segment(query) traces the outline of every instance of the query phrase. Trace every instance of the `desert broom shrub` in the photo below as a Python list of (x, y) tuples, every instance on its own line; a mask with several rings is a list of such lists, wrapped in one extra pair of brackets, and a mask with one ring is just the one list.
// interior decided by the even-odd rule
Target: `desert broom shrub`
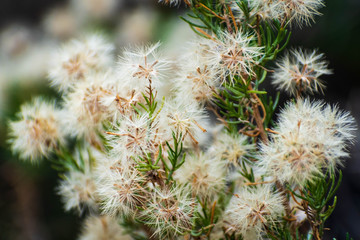
[[(215, 1), (209, 0), (159, 1), (174, 6), (185, 4), (189, 9), (188, 17), (183, 18), (198, 36), (177, 59), (172, 59), (162, 52), (161, 43), (126, 48), (116, 60), (113, 54), (114, 47), (101, 36), (95, 35), (71, 41), (54, 54), (49, 72), (50, 84), (62, 94), (62, 100), (55, 105), (39, 98), (22, 107), (17, 120), (10, 123), (12, 149), (22, 159), (36, 162), (43, 158), (48, 159), (61, 177), (58, 192), (62, 197), (65, 209), (89, 215), (79, 239), (321, 239), (325, 230), (324, 225), (334, 209), (337, 201), (335, 194), (341, 180), (341, 168), (354, 139), (355, 121), (350, 114), (320, 100), (311, 100), (307, 94), (324, 93), (326, 84), (320, 77), (331, 73), (324, 55), (316, 50), (293, 49), (278, 57), (288, 44), (292, 28), (310, 26), (325, 3), (320, 0), (233, 0)], [(291, 97), (274, 120), (280, 93), (274, 99), (261, 84), (270, 80), (273, 86)]]

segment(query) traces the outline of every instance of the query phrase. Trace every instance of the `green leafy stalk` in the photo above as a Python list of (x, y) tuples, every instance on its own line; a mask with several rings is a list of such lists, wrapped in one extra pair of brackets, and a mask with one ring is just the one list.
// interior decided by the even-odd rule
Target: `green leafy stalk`
[[(339, 171), (339, 175), (336, 181), (336, 174), (332, 172), (327, 172), (328, 178), (325, 178), (322, 176), (317, 177), (314, 181), (309, 181), (306, 185), (304, 189), (300, 191), (300, 194), (292, 190), (290, 186), (287, 187), (291, 193), (302, 200), (301, 204), (302, 210), (306, 213), (307, 217), (312, 229), (312, 234), (315, 239), (321, 239), (323, 235), (324, 229), (324, 225), (326, 221), (330, 216), (334, 210), (337, 202), (337, 198), (338, 197), (334, 196), (336, 192), (339, 187), (342, 180), (342, 173), (343, 172)], [(331, 200), (333, 200), (331, 204)]]
[(186, 153), (181, 153), (183, 152), (182, 133), (177, 133), (173, 132), (172, 134), (173, 140), (173, 148), (167, 141), (166, 144), (168, 148), (168, 159), (171, 165), (169, 168), (169, 170), (166, 183), (168, 184), (172, 179), (173, 181), (172, 177), (173, 173), (183, 165), (185, 161)]

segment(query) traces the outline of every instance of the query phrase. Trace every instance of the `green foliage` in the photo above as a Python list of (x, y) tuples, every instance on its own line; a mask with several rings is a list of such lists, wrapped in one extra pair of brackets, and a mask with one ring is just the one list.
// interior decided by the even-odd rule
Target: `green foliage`
[(143, 93), (142, 95), (145, 100), (146, 104), (139, 103), (137, 104), (147, 112), (149, 113), (149, 117), (151, 118), (156, 110), (157, 106), (157, 101), (153, 101), (153, 99), (157, 96), (152, 93), (151, 93), (150, 97), (147, 96)]
[(263, 55), (262, 59), (258, 62), (263, 64), (270, 60), (274, 60), (278, 54), (279, 53), (285, 49), (285, 48), (288, 44), (291, 36), (291, 32), (290, 32), (286, 29), (284, 29), (277, 21), (275, 24), (275, 31), (273, 30), (274, 28), (267, 23), (265, 22), (264, 21), (263, 25), (259, 25), (259, 31), (261, 38), (261, 43), (264, 48), (265, 52), (264, 57)]
[(247, 166), (250, 164), (247, 164), (244, 160), (240, 165), (240, 169), (239, 173), (246, 179), (251, 183), (255, 182), (255, 178), (253, 170), (251, 166)]
[[(192, 228), (191, 235), (195, 238), (208, 239), (212, 239), (210, 237), (215, 226), (219, 220), (223, 212), (231, 199), (235, 189), (234, 183), (231, 183), (228, 188), (226, 192), (218, 192), (218, 199), (212, 202), (207, 199), (202, 199), (196, 196), (196, 199), (200, 206), (198, 210), (195, 214), (193, 225), (193, 230)], [(228, 239), (241, 240), (241, 236), (234, 237), (236, 235), (230, 236), (224, 233), (224, 239)]]
[(264, 127), (266, 128), (270, 127), (274, 125), (273, 117), (278, 105), (280, 96), (280, 92), (278, 92), (273, 100), (272, 96), (264, 95), (260, 95), (259, 97), (263, 103), (264, 107), (265, 107), (266, 115), (264, 121)]
[(167, 175), (167, 182), (165, 183), (169, 183), (172, 179), (173, 181), (172, 176), (174, 172), (178, 169), (184, 164), (186, 156), (186, 153), (183, 153), (182, 133), (177, 133), (173, 132), (172, 134), (173, 140), (173, 147), (168, 143), (170, 142), (166, 142), (168, 149), (167, 154), (168, 152), (168, 159), (171, 165), (172, 166), (168, 166), (164, 159), (163, 161)]
[(203, 37), (208, 38), (208, 36), (198, 29), (207, 30), (213, 32), (216, 36), (220, 37), (222, 30), (226, 26), (224, 20), (216, 13), (222, 13), (226, 11), (225, 4), (221, 4), (211, 0), (193, 0), (193, 6), (189, 7), (192, 13), (187, 13), (188, 17), (193, 20), (186, 19), (182, 17), (183, 20), (188, 23), (192, 30), (197, 34)]
[(218, 202), (214, 201), (211, 205), (206, 201), (202, 201), (201, 199), (197, 198), (198, 202), (199, 202), (201, 207), (201, 211), (197, 212), (195, 212), (195, 216), (194, 220), (193, 229), (190, 234), (195, 237), (198, 237), (202, 235), (209, 237), (214, 226), (218, 219), (218, 215), (219, 211), (216, 206)]
[[(308, 181), (304, 189), (300, 191), (300, 194), (292, 190), (291, 186), (287, 186), (288, 190), (292, 192), (295, 196), (303, 200), (302, 203), (303, 210), (306, 214), (309, 221), (312, 226), (314, 232), (318, 231), (320, 238), (323, 234), (325, 221), (328, 219), (334, 210), (337, 202), (337, 198), (335, 194), (340, 185), (342, 178), (342, 173), (343, 172), (339, 171), (339, 175), (337, 181), (335, 172), (329, 172), (326, 174), (328, 178), (322, 176), (318, 176), (314, 181)], [(332, 203), (329, 202), (333, 199)]]
[[(79, 144), (77, 144), (73, 154), (71, 153), (69, 149), (65, 147), (61, 147), (55, 151), (55, 152), (54, 156), (50, 156), (48, 159), (51, 163), (51, 167), (57, 171), (59, 172), (60, 176), (63, 176), (63, 173), (70, 171), (78, 171), (84, 173), (86, 168), (87, 167), (91, 167), (93, 163), (94, 160), (89, 149), (86, 150), (87, 153), (89, 158), (89, 162), (86, 162), (86, 160), (83, 155), (84, 151), (83, 152), (84, 147), (83, 147)], [(73, 155), (76, 154), (76, 156)]]
[(353, 238), (351, 238), (349, 233), (347, 233), (346, 236), (346, 240), (353, 240)]
[(140, 171), (142, 172), (146, 172), (154, 170), (157, 170), (161, 168), (158, 164), (162, 158), (162, 148), (160, 144), (158, 155), (154, 163), (153, 162), (153, 153), (148, 153), (143, 157), (138, 155), (139, 161), (136, 160), (134, 156), (133, 158), (134, 160), (137, 164), (136, 168)]
[[(158, 108), (158, 102), (155, 100), (157, 96), (157, 90), (156, 92), (152, 86), (152, 82), (150, 78), (149, 80), (149, 85), (146, 90), (144, 94), (143, 92), (142, 95), (145, 101), (145, 104), (141, 103), (138, 103), (136, 104), (140, 106), (141, 109), (145, 110), (148, 114), (151, 121), (150, 125), (153, 122), (161, 111), (165, 100), (165, 98), (163, 98), (162, 103), (159, 109)], [(140, 109), (136, 107), (136, 105), (132, 105), (133, 109), (139, 114), (141, 114), (141, 113)]]

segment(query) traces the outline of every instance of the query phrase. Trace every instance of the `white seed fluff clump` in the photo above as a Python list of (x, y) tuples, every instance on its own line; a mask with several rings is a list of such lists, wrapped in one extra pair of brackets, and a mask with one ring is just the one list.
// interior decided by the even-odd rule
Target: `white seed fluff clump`
[(281, 216), (284, 214), (283, 199), (280, 193), (271, 191), (271, 186), (267, 185), (262, 185), (255, 188), (249, 188), (251, 187), (244, 188), (232, 197), (226, 209), (223, 217), (224, 221), (224, 226), (227, 233), (234, 233), (237, 235), (242, 234), (247, 240), (246, 236), (251, 233), (251, 234), (257, 236), (252, 239), (261, 239), (261, 235), (264, 231), (264, 226), (269, 226), (280, 220)]
[(86, 150), (76, 151), (72, 157), (77, 166), (82, 167), (82, 171), (76, 168), (71, 169), (65, 173), (57, 189), (58, 193), (61, 197), (64, 204), (65, 211), (68, 211), (72, 209), (77, 210), (81, 214), (84, 209), (88, 209), (97, 211), (97, 201), (98, 197), (97, 197), (95, 181), (96, 178), (92, 170), (93, 158), (102, 156), (102, 154), (91, 147), (90, 149)]
[(300, 49), (293, 49), (277, 62), (277, 67), (272, 77), (272, 84), (276, 86), (280, 90), (284, 91), (291, 95), (296, 95), (297, 93), (306, 92), (312, 93), (317, 92), (322, 92), (325, 86), (319, 76), (331, 74), (333, 72), (328, 69), (328, 64), (326, 60), (324, 60), (324, 55), (317, 53), (317, 50), (311, 51)]
[(96, 189), (95, 182), (93, 174), (89, 171), (84, 172), (74, 171), (70, 171), (65, 175), (58, 188), (58, 192), (61, 196), (64, 204), (65, 210), (68, 211), (74, 209), (81, 213), (84, 208), (97, 209), (96, 204), (96, 192), (95, 194)]
[(122, 165), (118, 163), (112, 164), (103, 164), (99, 166), (96, 172), (98, 177), (97, 186), (97, 192), (101, 201), (101, 208), (103, 213), (111, 216), (122, 215), (134, 215), (136, 211), (137, 206), (142, 206), (146, 200), (144, 187), (140, 186), (145, 182), (145, 178), (134, 168), (129, 165)]
[(237, 0), (234, 1), (230, 1), (233, 13), (235, 18), (240, 21), (244, 21), (248, 18), (253, 19), (257, 18), (271, 22), (275, 19), (285, 23), (286, 22), (291, 24), (295, 24), (294, 23), (300, 27), (304, 24), (307, 25), (314, 21), (315, 16), (321, 15), (319, 9), (325, 6), (324, 1), (322, 0), (276, 0), (272, 1), (266, 0), (253, 0), (249, 1), (247, 6), (249, 11), (247, 16), (243, 13), (241, 5), (244, 2)]
[(109, 141), (109, 145), (112, 147), (111, 154), (116, 155), (121, 155), (127, 157), (135, 156), (140, 156), (144, 153), (154, 151), (156, 148), (158, 139), (157, 136), (157, 131), (156, 122), (150, 125), (150, 120), (146, 114), (142, 115), (133, 115), (126, 118), (121, 121), (118, 125), (114, 124), (114, 132), (109, 132), (107, 137)]
[(51, 85), (62, 91), (66, 92), (74, 87), (74, 84), (85, 80), (87, 75), (98, 72), (106, 71), (109, 67), (113, 65), (113, 57), (112, 52), (115, 46), (105, 41), (100, 35), (90, 35), (92, 36), (85, 37), (83, 41), (75, 40), (66, 44), (61, 50), (54, 54), (49, 73), (49, 77), (51, 82)]
[(117, 220), (108, 216), (89, 216), (86, 220), (81, 234), (78, 240), (99, 240), (103, 239), (110, 240), (129, 240), (133, 239), (129, 234), (125, 233), (125, 231), (118, 222)]
[[(258, 0), (251, 0), (253, 1), (248, 1), (249, 16), (247, 17), (251, 18), (255, 18), (258, 17), (263, 20), (270, 21), (272, 21), (275, 17), (275, 19), (279, 18), (279, 14), (278, 7), (279, 3), (278, 1)], [(231, 8), (233, 12), (235, 18), (240, 21), (245, 21), (247, 16), (246, 17), (240, 7), (239, 1), (231, 1)]]
[(46, 157), (56, 148), (65, 143), (64, 135), (61, 129), (61, 125), (60, 121), (61, 117), (60, 110), (56, 109), (54, 103), (49, 103), (42, 99), (36, 98), (31, 103), (23, 105), (19, 114), (18, 115), (19, 120), (10, 122), (10, 132), (12, 148), (13, 152), (19, 153), (20, 157), (24, 159), (30, 159), (31, 161), (35, 161), (42, 157)]
[(189, 66), (184, 69), (180, 72), (179, 77), (175, 79), (174, 83), (177, 93), (176, 97), (179, 101), (183, 101), (183, 97), (189, 95), (193, 101), (199, 102), (200, 104), (204, 104), (211, 101), (214, 96), (214, 92), (216, 92), (217, 82), (218, 78), (215, 71), (206, 65), (200, 64), (198, 65), (196, 61), (187, 61), (190, 62)]
[(132, 86), (136, 91), (146, 92), (150, 80), (152, 87), (158, 88), (162, 85), (167, 78), (171, 67), (171, 62), (162, 57), (158, 50), (161, 44), (159, 43), (152, 45), (139, 47), (126, 50), (120, 58), (118, 62), (118, 71), (120, 79), (125, 86)]
[(217, 193), (223, 189), (225, 185), (225, 177), (226, 173), (225, 162), (208, 154), (201, 153), (199, 154), (187, 155), (185, 163), (178, 169), (175, 173), (174, 179), (178, 181), (182, 185), (189, 184), (194, 192), (199, 196), (204, 197), (210, 197)]
[(354, 118), (347, 112), (339, 111), (338, 107), (332, 107), (320, 101), (311, 102), (309, 99), (298, 99), (297, 103), (288, 103), (286, 107), (279, 116), (278, 124), (275, 130), (276, 133), (271, 134), (271, 141), (267, 144), (262, 144), (261, 149), (261, 168), (270, 176), (275, 176), (280, 182), (285, 183), (296, 184), (302, 187), (308, 181), (312, 181), (316, 177), (323, 176), (325, 170), (335, 171), (337, 165), (341, 165), (343, 157), (348, 157), (347, 147), (354, 138), (353, 134), (356, 128)]
[(180, 67), (180, 71), (178, 71), (178, 75), (173, 81), (174, 89), (176, 93), (175, 95), (176, 101), (184, 102), (184, 96), (188, 96), (189, 99), (202, 105), (209, 102), (213, 99), (215, 93), (220, 84), (219, 80), (218, 71), (217, 69), (211, 66), (207, 65), (207, 59), (208, 45), (202, 45), (202, 40), (196, 40), (191, 43), (189, 47), (185, 49), (185, 53), (183, 55), (180, 59), (181, 64)]
[(158, 235), (162, 239), (174, 239), (174, 236), (183, 234), (191, 229), (195, 204), (194, 200), (190, 198), (188, 189), (180, 187), (178, 187), (171, 189), (155, 189), (150, 200), (148, 201), (147, 208), (141, 213), (142, 217), (146, 224), (152, 226), (154, 229), (154, 235)]
[(306, 25), (310, 25), (311, 21), (314, 22), (314, 17), (321, 14), (318, 10), (323, 7), (325, 6), (324, 1), (322, 0), (278, 0), (277, 8), (278, 14), (278, 16), (286, 16), (287, 20), (291, 23), (294, 22), (300, 27), (305, 23)]
[(263, 54), (263, 47), (256, 47), (256, 40), (255, 36), (245, 34), (240, 31), (237, 34), (223, 33), (220, 39), (212, 39), (202, 40), (201, 44), (207, 53), (206, 65), (213, 68), (219, 74), (222, 84), (228, 82), (228, 76), (230, 79), (230, 84), (233, 84), (234, 78), (236, 76), (247, 78), (247, 76), (255, 74), (252, 69), (252, 68)]
[(86, 81), (81, 82), (74, 85), (74, 89), (65, 96), (63, 106), (66, 111), (64, 112), (63, 121), (66, 125), (66, 129), (69, 134), (73, 136), (83, 137), (90, 141), (94, 140), (99, 131), (103, 130), (103, 122), (111, 118), (111, 114), (108, 108), (104, 103), (107, 98), (111, 97), (115, 100), (116, 95), (114, 86), (111, 85), (107, 80), (109, 76), (106, 74), (94, 74), (86, 77)]
[(224, 131), (219, 134), (215, 136), (215, 140), (209, 151), (213, 154), (218, 158), (223, 160), (229, 165), (238, 165), (241, 161), (246, 159), (246, 156), (250, 154), (250, 152), (256, 147), (252, 144), (249, 144), (247, 136), (240, 134), (229, 134)]
[(195, 102), (191, 101), (186, 101), (188, 99), (181, 101), (175, 101), (173, 100), (165, 101), (164, 106), (161, 113), (159, 117), (159, 128), (163, 130), (165, 139), (170, 142), (172, 139), (172, 132), (175, 132), (177, 134), (181, 134), (184, 140), (185, 146), (189, 145), (189, 142), (197, 144), (201, 135), (207, 131), (203, 125), (207, 125), (207, 116), (204, 109)]

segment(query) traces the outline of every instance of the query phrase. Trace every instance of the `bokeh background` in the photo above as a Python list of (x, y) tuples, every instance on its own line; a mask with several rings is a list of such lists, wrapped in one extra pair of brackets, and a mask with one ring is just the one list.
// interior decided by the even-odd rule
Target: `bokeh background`
[[(187, 13), (185, 8), (171, 8), (157, 4), (155, 0), (1, 0), (0, 7), (0, 239), (19, 240), (49, 240), (76, 239), (79, 233), (82, 217), (72, 212), (65, 212), (56, 191), (58, 180), (57, 174), (46, 161), (35, 166), (21, 161), (11, 154), (7, 140), (7, 126), (9, 119), (13, 119), (21, 104), (29, 100), (34, 96), (42, 95), (51, 98), (60, 97), (48, 86), (46, 78), (47, 63), (51, 56), (51, 52), (69, 39), (91, 32), (98, 32), (107, 36), (119, 49), (130, 44), (162, 41), (175, 56), (194, 34), (179, 17)], [(294, 30), (289, 47), (301, 46), (312, 49), (317, 48), (326, 55), (335, 74), (324, 77), (327, 87), (325, 96), (320, 95), (314, 96), (325, 100), (351, 112), (360, 124), (360, 0), (327, 0), (327, 7), (322, 9), (323, 16), (316, 18), (316, 25)], [(357, 142), (351, 150), (351, 158), (345, 162), (343, 183), (338, 191), (338, 203), (334, 213), (327, 223), (326, 239), (345, 239), (346, 233), (355, 239), (360, 239), (360, 143), (358, 134)], [(280, 106), (286, 101), (287, 96), (282, 95)], [(263, 87), (271, 89), (271, 85)]]

